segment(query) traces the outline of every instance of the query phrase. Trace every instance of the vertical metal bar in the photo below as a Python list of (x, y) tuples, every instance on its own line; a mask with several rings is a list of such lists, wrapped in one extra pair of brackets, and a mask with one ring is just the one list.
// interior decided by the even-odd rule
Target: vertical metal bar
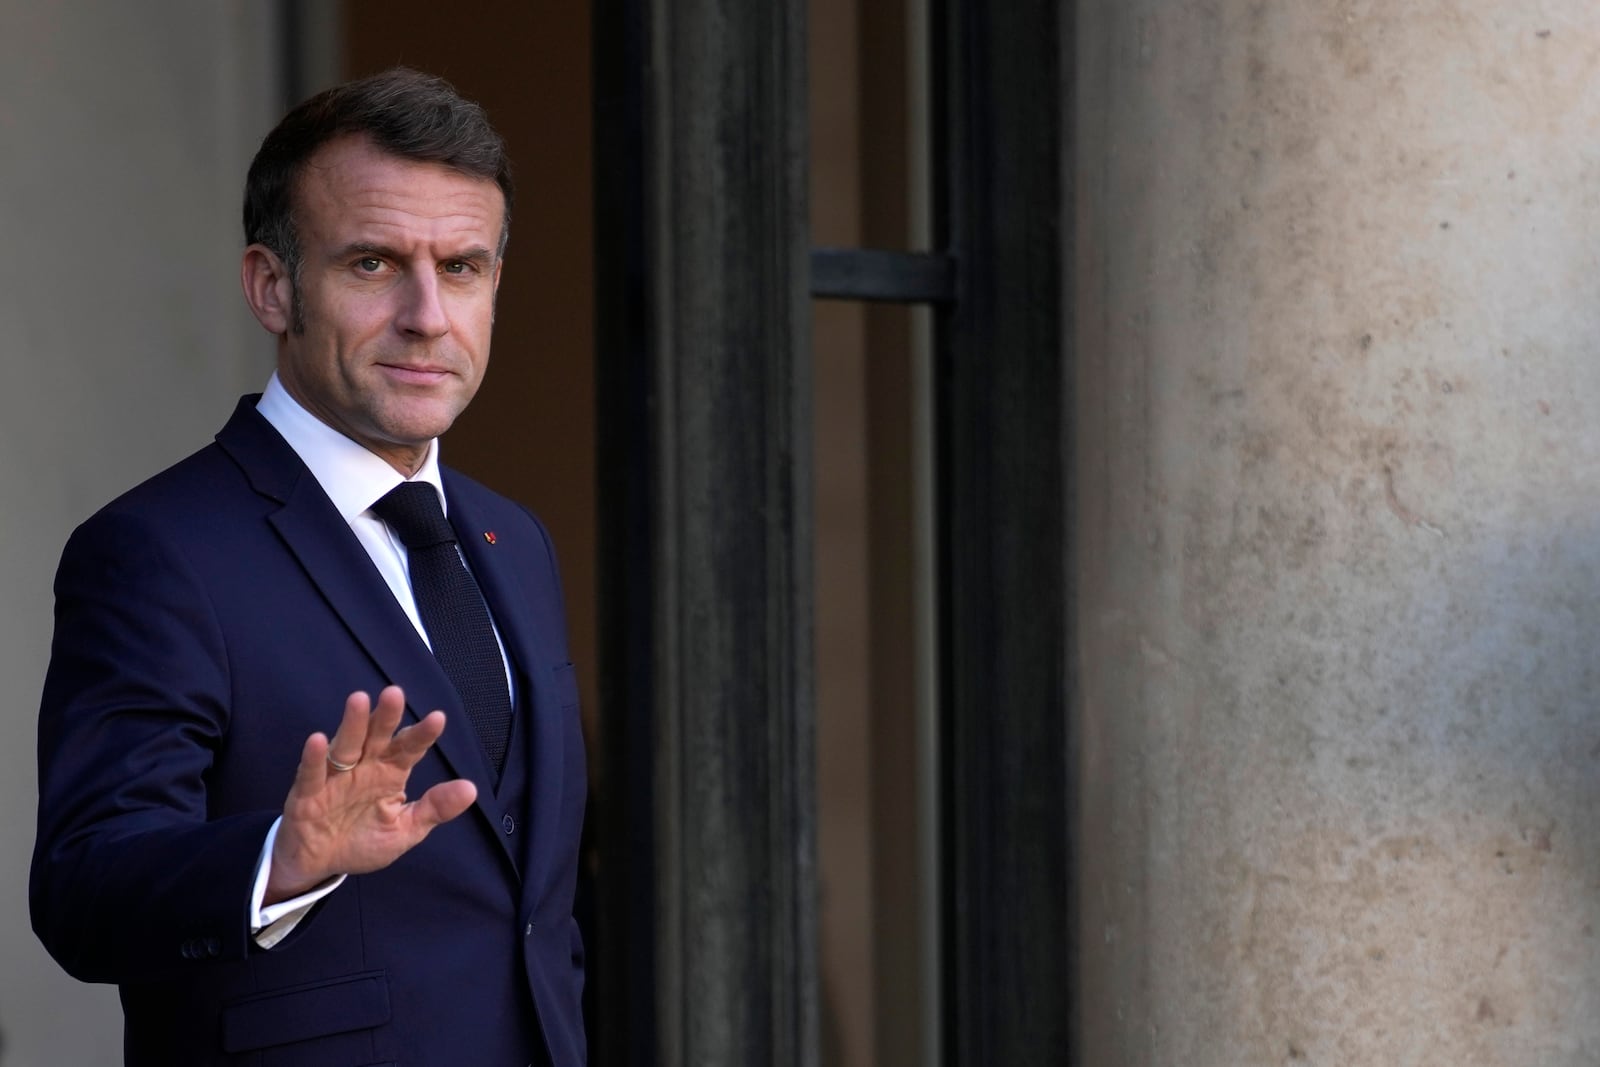
[(596, 807), (600, 857), (595, 928), (590, 948), (591, 1061), (601, 1067), (652, 1067), (657, 1062), (656, 989), (658, 934), (656, 919), (655, 750), (654, 591), (655, 496), (650, 417), (653, 390), (652, 327), (645, 256), (646, 192), (643, 151), (648, 0), (596, 0), (593, 7), (596, 288), (596, 374), (600, 633), (601, 751)]
[[(600, 873), (650, 900), (654, 1061), (667, 1065), (815, 1065), (817, 1051), (813, 760), (810, 384), (803, 3), (741, 4), (726, 0), (641, 0), (609, 9), (595, 36), (601, 48), (616, 47), (617, 17), (643, 28), (629, 67), (640, 71), (638, 127), (597, 148), (598, 172), (625, 163), (625, 142), (641, 161), (637, 215), (600, 195), (602, 262), (601, 339), (603, 430), (602, 480), (612, 537), (607, 564), (632, 567), (624, 590), (608, 579), (605, 731), (636, 729), (648, 738), (607, 736), (603, 789), (634, 797), (611, 810), (636, 819), (646, 796), (653, 815), (647, 842), (626, 831), (651, 857), (645, 882), (637, 858)], [(602, 977), (611, 1011), (630, 998), (605, 969), (620, 966), (612, 930), (643, 937), (644, 920), (608, 891), (602, 921)], [(639, 744), (650, 746), (649, 770), (637, 778)], [(629, 126), (632, 120), (611, 113), (601, 124)], [(607, 284), (619, 284), (627, 295), (612, 303)], [(638, 988), (635, 971), (620, 986)]]
[(676, 868), (663, 877), (661, 915), (676, 953), (664, 961), (657, 1001), (667, 1065), (812, 1064), (816, 1053), (813, 752), (809, 308), (807, 296), (804, 5), (797, 2), (748, 5), (707, 0), (657, 0), (653, 17), (658, 47), (647, 140), (658, 201), (650, 268), (657, 319), (657, 613), (658, 720), (665, 732), (657, 752), (657, 825)]
[(942, 141), (946, 165), (940, 198), (947, 247), (961, 262), (954, 308), (942, 313), (937, 374), (944, 768), (947, 1063), (961, 1067), (1000, 1063), (1069, 1063), (1073, 1039), (1074, 887), (1072, 882), (1071, 585), (1068, 339), (1063, 297), (1067, 275), (1066, 117), (1070, 112), (1063, 56), (1069, 56), (1070, 5), (1058, 0), (944, 0), (940, 17)]

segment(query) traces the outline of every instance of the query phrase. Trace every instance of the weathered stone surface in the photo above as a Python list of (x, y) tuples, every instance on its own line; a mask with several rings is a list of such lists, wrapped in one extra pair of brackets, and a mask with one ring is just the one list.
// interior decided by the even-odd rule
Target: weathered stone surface
[(1600, 636), (1600, 274), (1595, 268), (1600, 210), (1600, 7), (1576, 0), (1543, 3), (1086, 0), (1080, 7), (1078, 285), (1082, 723), (1082, 1062), (1230, 1067), (1259, 1064), (1589, 1064), (1600, 1056), (1600, 829), (1600, 743), (1595, 646)]

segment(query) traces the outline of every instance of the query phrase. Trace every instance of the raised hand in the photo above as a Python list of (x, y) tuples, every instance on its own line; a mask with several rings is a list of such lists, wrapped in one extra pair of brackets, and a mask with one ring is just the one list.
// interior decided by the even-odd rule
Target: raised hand
[(433, 828), (464, 813), (476, 797), (476, 785), (462, 778), (436, 784), (415, 800), (408, 802), (405, 791), (410, 772), (445, 729), (445, 714), (437, 709), (417, 723), (396, 732), (406, 703), (401, 688), (391, 685), (381, 691), (375, 709), (364, 691), (349, 695), (341, 723), (331, 741), (321, 732), (309, 736), (285, 804), (271, 858), (272, 866), (263, 903), (270, 904), (304, 894), (335, 875), (367, 873), (387, 866), (426, 837)]

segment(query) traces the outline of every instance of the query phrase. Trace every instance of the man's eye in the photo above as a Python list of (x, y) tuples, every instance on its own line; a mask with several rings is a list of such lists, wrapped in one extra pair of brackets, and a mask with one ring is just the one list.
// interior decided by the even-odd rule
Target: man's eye
[(366, 272), (375, 272), (381, 269), (382, 265), (381, 260), (375, 257), (363, 257), (356, 262), (356, 265), (359, 270)]
[(453, 274), (462, 274), (468, 272), (470, 265), (462, 261), (456, 261), (445, 264), (444, 268), (445, 272)]

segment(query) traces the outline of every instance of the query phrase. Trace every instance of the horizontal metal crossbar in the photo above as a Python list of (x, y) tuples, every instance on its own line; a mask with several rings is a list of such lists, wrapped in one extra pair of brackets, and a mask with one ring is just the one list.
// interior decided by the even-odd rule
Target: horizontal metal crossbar
[(906, 303), (940, 303), (955, 299), (956, 265), (954, 258), (943, 254), (824, 247), (811, 250), (811, 293), (814, 298)]

